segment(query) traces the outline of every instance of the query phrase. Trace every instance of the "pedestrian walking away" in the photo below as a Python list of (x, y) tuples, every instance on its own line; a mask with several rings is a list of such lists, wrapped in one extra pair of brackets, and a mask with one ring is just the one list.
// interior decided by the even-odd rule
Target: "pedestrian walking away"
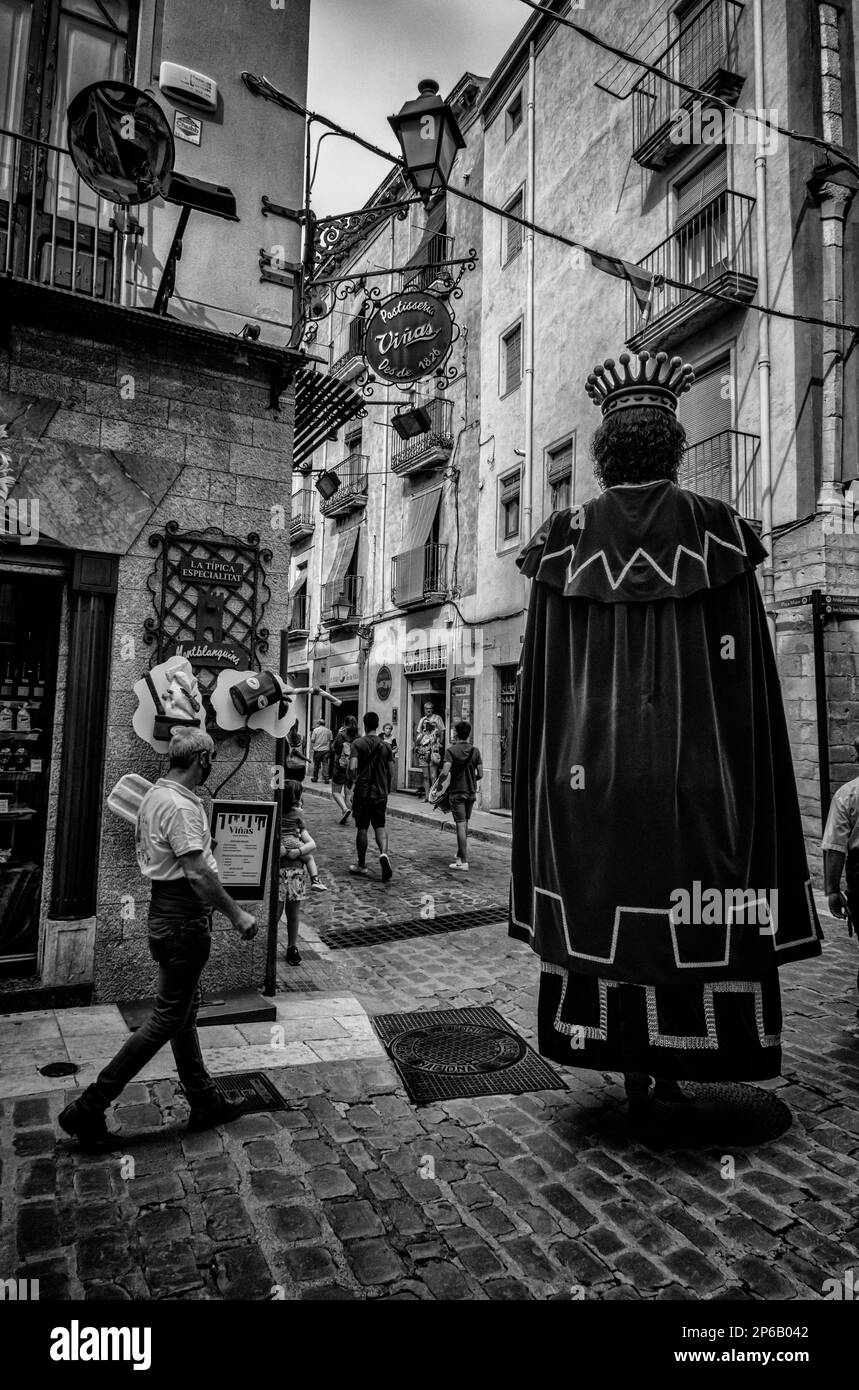
[(129, 1039), (83, 1094), (60, 1113), (59, 1126), (92, 1152), (112, 1145), (105, 1118), (106, 1109), (166, 1042), (170, 1042), (182, 1087), (190, 1105), (189, 1129), (200, 1130), (237, 1118), (245, 1102), (221, 1099), (203, 1061), (196, 1026), (197, 1013), (201, 1002), (200, 979), (211, 950), (212, 909), (221, 910), (244, 941), (250, 941), (257, 933), (257, 921), (227, 894), (219, 881), (206, 812), (194, 790), (208, 778), (215, 754), (212, 737), (197, 728), (176, 731), (169, 743), (169, 771), (143, 796), (136, 822), (136, 852), (140, 872), (153, 884), (148, 923), (150, 953), (160, 968), (153, 1014)]
[[(284, 785), (284, 801), (282, 809), (281, 832), (281, 857), (282, 863), (287, 852), (289, 861), (293, 861), (297, 856), (305, 866), (310, 876), (310, 886), (313, 891), (328, 891), (327, 886), (321, 883), (314, 855), (316, 844), (310, 835), (303, 817), (302, 790), (301, 784), (293, 780), (287, 780)], [(286, 787), (290, 788), (287, 796)]]
[(484, 777), (480, 751), (470, 742), (471, 726), (468, 721), (460, 721), (454, 727), (455, 740), (446, 749), (441, 773), (455, 824), (457, 839), (457, 855), (455, 861), (448, 866), (452, 869), (468, 872), (468, 826), (476, 799), (479, 781)]
[(330, 753), (332, 741), (332, 731), (321, 717), (316, 723), (311, 733), (311, 751), (313, 763), (312, 782), (318, 782), (321, 772), (324, 768), (324, 775), (323, 779), (326, 783), (330, 781)]
[(339, 730), (334, 740), (331, 751), (331, 776), (332, 798), (341, 811), (340, 824), (345, 825), (349, 819), (350, 813), (349, 768), (352, 743), (358, 733), (357, 721), (350, 715)]
[(393, 760), (390, 746), (378, 734), (379, 716), (370, 710), (363, 719), (365, 733), (352, 744), (349, 770), (354, 789), (352, 812), (356, 827), (357, 862), (349, 866), (350, 872), (357, 875), (367, 875), (366, 856), (368, 844), (368, 829), (372, 825), (380, 855), (380, 867), (382, 879), (389, 882), (392, 877), (392, 869), (388, 853), (388, 839), (386, 825), (386, 810), (391, 781)]
[(287, 941), (286, 960), (289, 965), (298, 966), (303, 961), (297, 946), (300, 924), (300, 903), (304, 900), (307, 890), (307, 869), (303, 855), (308, 852), (312, 855), (316, 845), (305, 829), (303, 839), (296, 832), (296, 826), (303, 828), (303, 820), (300, 815), (301, 787), (297, 782), (289, 780), (284, 784), (282, 811), (282, 830), (287, 829), (281, 840), (279, 878), (280, 900), (280, 917), (286, 914), (287, 928)]
[[(831, 915), (845, 920), (851, 935), (855, 924), (859, 919), (859, 775), (838, 789), (832, 798), (822, 841), (825, 890)], [(853, 743), (857, 763), (859, 761), (859, 737)], [(845, 870), (846, 893), (841, 890), (841, 877)], [(857, 989), (859, 989), (859, 973), (857, 973)]]

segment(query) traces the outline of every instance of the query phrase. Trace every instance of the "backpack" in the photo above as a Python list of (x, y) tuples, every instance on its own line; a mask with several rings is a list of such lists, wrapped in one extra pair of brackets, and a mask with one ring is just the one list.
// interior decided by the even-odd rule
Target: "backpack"
[(340, 767), (345, 769), (348, 768), (351, 754), (351, 743), (344, 741), (339, 758), (338, 763)]

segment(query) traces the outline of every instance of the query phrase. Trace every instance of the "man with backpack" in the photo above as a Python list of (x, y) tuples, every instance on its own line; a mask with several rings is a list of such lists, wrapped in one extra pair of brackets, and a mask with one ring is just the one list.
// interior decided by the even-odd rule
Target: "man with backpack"
[(470, 742), (471, 726), (467, 721), (460, 721), (454, 727), (455, 739), (446, 750), (441, 775), (448, 778), (446, 791), (455, 824), (457, 839), (457, 859), (449, 865), (450, 869), (465, 871), (469, 869), (467, 847), (468, 825), (476, 798), (478, 782), (482, 779), (483, 771), (480, 751)]
[(387, 882), (392, 878), (392, 869), (388, 855), (388, 840), (386, 826), (386, 807), (391, 784), (393, 756), (390, 745), (378, 736), (379, 716), (371, 711), (363, 716), (364, 736), (353, 741), (349, 767), (349, 780), (354, 789), (351, 811), (356, 827), (357, 863), (348, 866), (350, 873), (363, 876), (367, 875), (366, 858), (368, 843), (368, 828), (372, 825), (380, 855), (381, 878)]

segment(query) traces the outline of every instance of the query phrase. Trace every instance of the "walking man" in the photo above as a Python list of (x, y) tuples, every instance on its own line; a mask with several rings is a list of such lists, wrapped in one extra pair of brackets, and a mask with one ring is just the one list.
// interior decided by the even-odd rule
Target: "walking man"
[(324, 764), (324, 775), (323, 780), (327, 783), (330, 779), (330, 768), (329, 764), (332, 739), (332, 734), (330, 729), (323, 718), (319, 718), (316, 723), (311, 733), (311, 748), (313, 763), (312, 781), (317, 782)]
[[(832, 798), (822, 841), (824, 868), (824, 885), (830, 911), (833, 916), (859, 922), (859, 776), (841, 786)], [(846, 866), (846, 893), (841, 890), (841, 879)], [(859, 737), (853, 741), (857, 761), (859, 763)]]
[(219, 882), (205, 809), (194, 791), (210, 774), (215, 749), (210, 735), (198, 729), (185, 729), (175, 732), (169, 744), (170, 770), (145, 794), (138, 813), (136, 835), (137, 858), (141, 873), (153, 883), (148, 923), (150, 952), (160, 967), (157, 994), (152, 1015), (129, 1039), (84, 1093), (61, 1112), (58, 1124), (90, 1152), (112, 1147), (104, 1111), (166, 1042), (170, 1041), (181, 1083), (191, 1108), (188, 1128), (199, 1131), (239, 1117), (245, 1102), (221, 1099), (203, 1063), (195, 1021), (201, 998), (199, 980), (210, 955), (212, 910), (216, 908), (226, 915), (243, 940), (248, 941), (257, 933), (257, 921), (227, 894)]
[(379, 717), (372, 711), (363, 716), (365, 735), (353, 741), (349, 766), (350, 784), (354, 785), (352, 812), (356, 827), (357, 863), (348, 866), (351, 874), (367, 875), (366, 860), (369, 826), (372, 825), (380, 855), (380, 868), (383, 881), (392, 879), (392, 869), (388, 855), (388, 840), (386, 826), (386, 806), (391, 783), (393, 757), (390, 746), (378, 736)]
[(476, 800), (477, 786), (483, 775), (482, 761), (479, 750), (470, 742), (471, 726), (468, 721), (461, 721), (454, 726), (455, 741), (447, 747), (441, 774), (448, 779), (447, 791), (457, 834), (457, 858), (448, 866), (455, 870), (469, 871), (467, 846), (469, 821)]

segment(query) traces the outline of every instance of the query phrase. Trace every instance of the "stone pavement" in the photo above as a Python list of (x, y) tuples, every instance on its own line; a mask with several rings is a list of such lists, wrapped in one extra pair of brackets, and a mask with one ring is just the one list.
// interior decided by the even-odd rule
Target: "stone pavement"
[[(197, 1136), (184, 1131), (185, 1104), (171, 1080), (136, 1082), (114, 1112), (122, 1149), (106, 1158), (78, 1154), (53, 1128), (62, 1093), (0, 1101), (0, 1277), (39, 1278), (42, 1298), (340, 1299), (673, 1300), (822, 1298), (823, 1283), (858, 1267), (859, 1055), (855, 982), (858, 951), (839, 925), (823, 917), (828, 938), (823, 959), (783, 971), (786, 1046), (783, 1078), (772, 1085), (793, 1108), (794, 1126), (780, 1141), (744, 1151), (668, 1149), (636, 1142), (627, 1132), (619, 1078), (569, 1069), (560, 1090), (412, 1107), (387, 1059), (368, 1059), (270, 1067), (268, 1073), (291, 1107)], [(354, 843), (353, 831), (338, 827), (333, 808), (307, 800), (307, 814), (330, 893), (308, 898), (302, 931), (303, 966), (282, 968), (281, 1010), (300, 1029), (303, 1008), (346, 995), (369, 1012), (491, 1003), (532, 1042), (538, 965), (531, 953), (506, 937), (504, 924), (333, 951), (319, 942), (318, 929), (329, 921), (407, 921), (432, 905), (438, 914), (504, 902), (508, 848), (503, 842), (475, 845), (471, 875), (448, 873), (450, 837), (416, 822), (392, 823), (393, 882), (351, 880), (344, 870)]]

